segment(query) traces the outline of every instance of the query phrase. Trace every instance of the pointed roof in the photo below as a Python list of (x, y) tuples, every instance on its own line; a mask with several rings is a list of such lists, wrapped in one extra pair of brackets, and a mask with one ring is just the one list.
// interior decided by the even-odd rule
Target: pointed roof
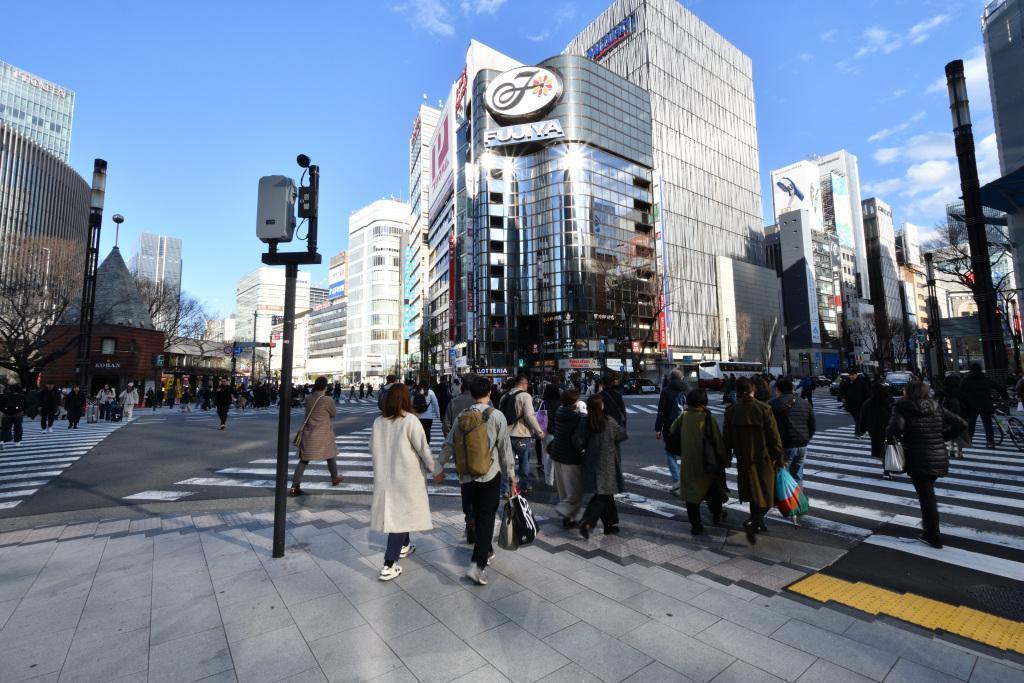
[[(134, 278), (128, 269), (116, 245), (100, 265), (97, 271), (94, 323), (151, 330), (155, 329), (151, 316), (140, 294)], [(79, 315), (78, 306), (68, 316), (71, 322), (77, 322)]]

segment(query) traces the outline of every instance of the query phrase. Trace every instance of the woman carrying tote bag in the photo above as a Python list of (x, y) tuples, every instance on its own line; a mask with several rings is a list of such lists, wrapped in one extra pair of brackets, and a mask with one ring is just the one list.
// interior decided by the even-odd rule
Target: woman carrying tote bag
[(294, 473), (290, 496), (297, 496), (305, 494), (301, 487), (301, 481), (306, 468), (311, 460), (326, 460), (331, 477), (331, 486), (337, 486), (342, 482), (342, 478), (338, 473), (336, 459), (338, 453), (332, 421), (337, 412), (333, 400), (325, 396), (327, 378), (322, 376), (316, 379), (313, 392), (305, 400), (305, 418), (295, 438), (299, 460)]

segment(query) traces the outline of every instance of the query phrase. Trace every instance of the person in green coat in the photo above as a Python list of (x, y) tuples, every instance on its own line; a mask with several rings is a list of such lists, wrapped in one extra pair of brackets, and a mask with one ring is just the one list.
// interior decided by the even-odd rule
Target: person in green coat
[(784, 466), (784, 453), (781, 439), (772, 409), (769, 405), (755, 399), (753, 383), (747, 378), (739, 378), (737, 382), (737, 402), (726, 409), (724, 424), (723, 440), (727, 452), (735, 455), (737, 462), (737, 484), (739, 499), (750, 504), (750, 517), (743, 525), (749, 543), (755, 544), (757, 532), (766, 531), (764, 516), (774, 503), (775, 477), (778, 470)]
[[(728, 499), (725, 471), (730, 465), (731, 459), (725, 448), (717, 422), (707, 409), (708, 398), (706, 390), (698, 388), (690, 391), (687, 396), (685, 410), (670, 427), (670, 433), (678, 434), (681, 441), (681, 484), (680, 494), (686, 505), (687, 514), (691, 527), (691, 534), (698, 535), (704, 532), (700, 511), (701, 502), (706, 501), (715, 525), (719, 524), (724, 514), (723, 505)], [(704, 465), (705, 437), (709, 438), (719, 471), (712, 473), (707, 472)]]

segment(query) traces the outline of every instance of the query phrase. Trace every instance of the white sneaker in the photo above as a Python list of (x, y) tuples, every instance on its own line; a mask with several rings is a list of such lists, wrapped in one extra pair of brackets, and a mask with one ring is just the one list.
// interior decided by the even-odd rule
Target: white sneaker
[(487, 584), (486, 570), (480, 568), (474, 563), (472, 563), (466, 573), (466, 577), (475, 583), (482, 586)]
[(416, 547), (413, 543), (402, 547), (400, 553), (400, 558), (405, 558), (415, 553)]
[(379, 580), (384, 581), (389, 581), (395, 579), (402, 573), (402, 569), (397, 563), (389, 567), (385, 565), (381, 569), (378, 576)]
[(495, 553), (491, 552), (488, 557), (487, 562), (487, 566), (492, 566), (494, 562), (495, 558)]

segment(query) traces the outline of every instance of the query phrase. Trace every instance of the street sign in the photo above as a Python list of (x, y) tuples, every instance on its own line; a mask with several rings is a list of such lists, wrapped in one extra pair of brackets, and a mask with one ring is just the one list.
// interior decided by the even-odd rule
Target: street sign
[(606, 339), (602, 338), (598, 340), (598, 347), (597, 345), (598, 352), (602, 353), (606, 352), (607, 344)]
[(229, 356), (235, 355), (234, 354), (234, 347), (230, 345), (227, 345), (223, 347), (223, 351), (224, 355)]
[(249, 350), (253, 348), (264, 348), (269, 346), (269, 343), (263, 342), (242, 341), (238, 342), (235, 342), (235, 350)]

